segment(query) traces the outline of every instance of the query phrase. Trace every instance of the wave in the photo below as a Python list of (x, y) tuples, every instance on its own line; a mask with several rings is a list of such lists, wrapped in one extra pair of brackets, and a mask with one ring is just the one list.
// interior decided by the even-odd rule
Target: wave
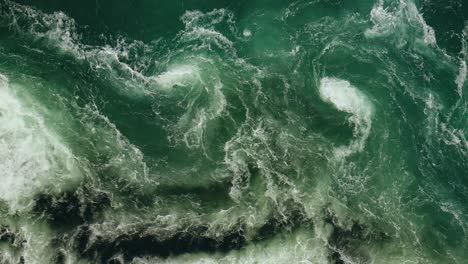
[(410, 0), (406, 0), (391, 2), (387, 5), (387, 1), (379, 0), (374, 6), (370, 13), (370, 18), (374, 26), (371, 28), (365, 31), (365, 36), (370, 39), (377, 38), (381, 38), (393, 36), (393, 42), (395, 42), (398, 47), (403, 47), (407, 45), (413, 45), (416, 41), (422, 40), (424, 44), (431, 46), (436, 46), (437, 43), (434, 29), (427, 25), (423, 17), (419, 12), (417, 7), (414, 2)]
[(79, 62), (88, 64), (91, 69), (106, 74), (117, 86), (122, 88), (124, 92), (135, 95), (143, 95), (148, 93), (144, 88), (147, 81), (146, 77), (143, 73), (151, 61), (145, 61), (141, 59), (134, 64), (130, 62), (132, 57), (145, 55), (141, 52), (148, 52), (152, 48), (140, 41), (128, 41), (125, 37), (119, 36), (113, 45), (94, 46), (82, 43), (82, 36), (79, 32), (79, 27), (74, 20), (61, 11), (48, 14), (37, 9), (7, 0), (1, 14), (5, 24), (12, 30), (18, 34), (26, 38), (30, 38), (46, 47), (52, 47), (58, 50), (60, 54), (72, 56)]
[(18, 89), (12, 87), (7, 78), (0, 74), (0, 157), (1, 161), (0, 168), (2, 172), (2, 183), (0, 187), (0, 199), (5, 200), (12, 211), (26, 209), (30, 204), (29, 200), (33, 195), (46, 190), (56, 192), (71, 186), (82, 178), (82, 172), (80, 172), (80, 165), (74, 155), (58, 136), (47, 127), (44, 120), (33, 110), (24, 105), (15, 95), (13, 91)]
[[(63, 12), (47, 13), (9, 1), (3, 1), (0, 21), (17, 34), (8, 33), (64, 63), (80, 66), (70, 82), (60, 87), (34, 91), (1, 77), (0, 88), (0, 158), (8, 160), (0, 168), (8, 173), (8, 184), (0, 187), (0, 198), (10, 206), (19, 208), (22, 201), (29, 201), (30, 210), (19, 215), (36, 223), (22, 222), (23, 234), (32, 244), (25, 260), (47, 263), (62, 260), (73, 262), (195, 263), (318, 262), (327, 263), (430, 262), (433, 253), (426, 241), (441, 238), (440, 245), (447, 245), (448, 232), (432, 234), (435, 224), (465, 232), (463, 205), (441, 195), (436, 203), (425, 182), (442, 164), (464, 170), (468, 145), (464, 133), (466, 124), (463, 88), (466, 84), (466, 46), (459, 61), (452, 58), (439, 64), (439, 57), (426, 58), (410, 48), (424, 49), (426, 55), (437, 43), (434, 31), (426, 23), (413, 1), (403, 1), (369, 3), (364, 14), (339, 11), (340, 3), (316, 1), (291, 5), (278, 11), (257, 10), (247, 17), (226, 8), (206, 12), (192, 10), (181, 14), (181, 28), (166, 39), (144, 42), (121, 36), (99, 37), (103, 44), (89, 44), (86, 30)], [(37, 108), (45, 102), (30, 102), (19, 91), (47, 94), (38, 98), (57, 101), (56, 111), (66, 112), (73, 127), (57, 131)], [(447, 219), (423, 219), (426, 212), (444, 212)], [(83, 174), (80, 169), (89, 170), (88, 178), (68, 190)], [(453, 251), (449, 249), (440, 254), (445, 261)], [(439, 82), (457, 87), (448, 92)], [(41, 82), (53, 84), (55, 78), (41, 78)], [(378, 39), (392, 44), (390, 48), (381, 46)], [(456, 94), (456, 100), (451, 100), (444, 92)], [(444, 172), (444, 179), (454, 174), (454, 170)], [(307, 14), (313, 9), (317, 13), (312, 20)], [(73, 147), (61, 137), (77, 143)], [(38, 245), (42, 241), (53, 241), (45, 246)], [(446, 107), (453, 101), (459, 102), (452, 108)], [(453, 115), (446, 118), (445, 111), (453, 111)], [(326, 16), (315, 10), (326, 10)]]

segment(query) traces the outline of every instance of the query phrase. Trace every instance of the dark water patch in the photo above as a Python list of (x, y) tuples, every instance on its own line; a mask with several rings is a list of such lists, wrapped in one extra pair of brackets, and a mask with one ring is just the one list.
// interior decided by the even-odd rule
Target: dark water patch
[(98, 191), (88, 191), (85, 189), (66, 192), (56, 195), (47, 193), (39, 194), (35, 199), (35, 203), (33, 209), (35, 213), (42, 216), (50, 222), (52, 226), (61, 227), (73, 227), (93, 220), (99, 212), (110, 206), (111, 200), (107, 193)]
[(65, 251), (61, 250), (59, 250), (56, 254), (53, 259), (53, 263), (58, 264), (63, 264), (67, 263), (67, 256)]
[(131, 261), (133, 258), (143, 256), (156, 256), (165, 258), (187, 253), (204, 252), (212, 253), (217, 252), (228, 252), (232, 250), (239, 250), (246, 244), (243, 225), (239, 225), (218, 236), (214, 236), (208, 235), (209, 226), (190, 226), (186, 228), (175, 231), (169, 231), (163, 230), (156, 232), (146, 232), (143, 230), (119, 235), (113, 238), (106, 238), (98, 235), (94, 237), (92, 230), (87, 226), (82, 226), (76, 238), (76, 246), (79, 254), (97, 263), (104, 263), (119, 255), (126, 261)]
[[(20, 233), (14, 230), (8, 225), (0, 225), (0, 263), (6, 263), (4, 264), (15, 263), (24, 263), (24, 258), (21, 254), (27, 243)], [(13, 257), (13, 259), (18, 260), (14, 262), (11, 262)], [(5, 249), (5, 255), (3, 254)]]
[(1, 228), (0, 226), (0, 242), (4, 242), (12, 244), (14, 243), (16, 235), (6, 226), (2, 226)]
[[(245, 237), (245, 225), (240, 221), (233, 227), (220, 234), (210, 234), (210, 229), (208, 225), (189, 225), (176, 230), (158, 229), (152, 229), (148, 226), (114, 236), (110, 235), (105, 236), (93, 231), (93, 227), (88, 225), (80, 226), (73, 238), (73, 243), (78, 254), (96, 263), (125, 263), (137, 257), (148, 256), (166, 258), (183, 254), (203, 252), (208, 253), (227, 253), (231, 251), (240, 250), (250, 243), (254, 243), (270, 239), (281, 233), (288, 232), (293, 232), (296, 228), (303, 227), (313, 228), (312, 220), (306, 216), (303, 207), (292, 203), (290, 209), (286, 212), (274, 214), (265, 224), (258, 229), (256, 234), (250, 241)], [(65, 239), (62, 243), (67, 243)]]
[(428, 25), (429, 25), (435, 29), (438, 45), (442, 47), (452, 54), (458, 54), (462, 48), (461, 34), (465, 26), (465, 23), (468, 19), (468, 2), (463, 0), (421, 0), (421, 11)]
[(5, 225), (0, 227), (0, 243), (6, 243), (15, 248), (20, 249), (24, 248), (24, 247), (27, 242), (21, 235), (20, 233), (16, 232), (8, 226)]
[(369, 257), (366, 252), (361, 249), (362, 245), (371, 244), (376, 242), (381, 243), (390, 240), (390, 236), (386, 233), (378, 230), (374, 230), (369, 226), (352, 219), (352, 225), (347, 227), (340, 224), (340, 221), (334, 213), (330, 209), (326, 209), (324, 221), (332, 226), (332, 232), (328, 240), (330, 252), (329, 259), (331, 263), (339, 264), (346, 263), (344, 259), (349, 259), (350, 257), (354, 260), (358, 260), (359, 263), (367, 263)]

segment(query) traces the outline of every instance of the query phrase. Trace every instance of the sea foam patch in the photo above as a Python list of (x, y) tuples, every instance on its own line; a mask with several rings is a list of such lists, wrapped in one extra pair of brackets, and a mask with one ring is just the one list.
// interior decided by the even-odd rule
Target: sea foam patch
[(178, 65), (170, 68), (166, 71), (153, 78), (162, 88), (168, 89), (178, 85), (181, 86), (192, 83), (195, 81), (200, 79), (199, 67), (192, 65)]
[(420, 40), (425, 44), (431, 46), (437, 46), (437, 41), (434, 29), (427, 24), (424, 18), (419, 11), (417, 6), (411, 1), (404, 1), (388, 3), (384, 1), (378, 1), (371, 10), (370, 15), (370, 21), (374, 24), (372, 28), (365, 30), (364, 35), (369, 39), (385, 37), (392, 35), (397, 37), (396, 40), (397, 46), (402, 47), (410, 42), (414, 41), (415, 37)]
[(350, 155), (351, 153), (362, 151), (366, 141), (369, 136), (371, 127), (372, 119), (373, 106), (368, 97), (355, 87), (348, 81), (335, 78), (325, 77), (320, 80), (320, 86), (319, 90), (321, 99), (324, 101), (332, 104), (340, 111), (346, 112), (352, 115), (349, 120), (355, 125), (354, 133), (357, 139), (350, 144), (352, 145), (345, 147), (339, 147), (336, 151), (336, 155), (341, 157)]
[(56, 187), (66, 183), (68, 178), (72, 178), (77, 175), (76, 162), (70, 150), (47, 128), (43, 119), (31, 109), (27, 109), (15, 95), (6, 76), (0, 75), (0, 171), (2, 171), (0, 189), (0, 199), (6, 201), (12, 209), (20, 209), (28, 202), (24, 199), (45, 187)]

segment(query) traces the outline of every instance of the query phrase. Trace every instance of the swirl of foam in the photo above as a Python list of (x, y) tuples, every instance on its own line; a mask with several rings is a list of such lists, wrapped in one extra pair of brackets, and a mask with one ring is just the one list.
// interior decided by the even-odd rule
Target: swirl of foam
[(345, 80), (336, 79), (336, 78), (325, 77), (321, 79), (319, 91), (323, 101), (331, 103), (339, 110), (353, 115), (348, 120), (355, 125), (354, 133), (357, 138), (349, 146), (337, 148), (335, 154), (339, 157), (345, 157), (353, 153), (362, 151), (364, 149), (365, 143), (370, 133), (372, 122), (372, 118), (373, 106), (369, 99), (362, 92)]

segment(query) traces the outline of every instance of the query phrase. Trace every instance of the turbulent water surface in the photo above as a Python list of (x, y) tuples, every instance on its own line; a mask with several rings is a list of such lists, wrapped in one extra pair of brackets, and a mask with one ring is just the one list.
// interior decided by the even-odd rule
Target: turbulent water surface
[(0, 0), (0, 263), (348, 263), (467, 263), (468, 255), (468, 2), (464, 0), (99, 0), (68, 1), (36, 0)]

